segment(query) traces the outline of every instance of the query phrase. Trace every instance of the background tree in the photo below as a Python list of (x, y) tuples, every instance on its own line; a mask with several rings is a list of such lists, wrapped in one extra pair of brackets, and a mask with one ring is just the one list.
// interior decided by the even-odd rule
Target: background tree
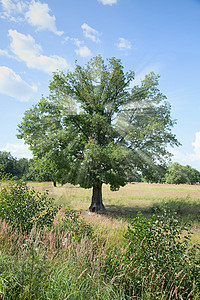
[(192, 184), (200, 182), (200, 172), (197, 170), (188, 165), (187, 166), (183, 166), (176, 162), (172, 164), (171, 165), (168, 170), (165, 177), (165, 182), (171, 184)]
[(29, 169), (27, 175), (27, 180), (35, 181), (39, 182), (46, 181), (52, 181), (54, 186), (56, 186), (57, 177), (57, 173), (60, 171), (56, 168), (55, 164), (46, 158), (34, 158), (36, 159), (31, 159), (29, 163)]
[(0, 151), (0, 168), (7, 174), (11, 174), (9, 175), (15, 176), (17, 175), (16, 160), (11, 154), (10, 152), (2, 151)]
[(193, 184), (198, 183), (200, 182), (200, 172), (197, 170), (188, 165), (187, 164), (184, 168), (184, 173), (185, 171), (189, 180), (189, 182), (188, 180), (189, 184)]
[(12, 178), (17, 179), (22, 179), (20, 178), (26, 179), (26, 175), (28, 171), (29, 166), (29, 162), (27, 158), (23, 158), (17, 159), (12, 156), (10, 152), (2, 151), (0, 151), (0, 168), (3, 172), (3, 173), (11, 176)]
[(23, 120), (19, 126), (19, 138), (23, 138), (27, 144), (29, 144), (34, 156), (40, 159), (47, 157), (52, 161), (58, 170), (57, 179), (62, 183), (69, 182), (85, 188), (93, 188), (92, 202), (90, 208), (91, 212), (104, 208), (102, 200), (102, 183), (110, 184), (111, 189), (115, 190), (125, 185), (131, 173), (148, 175), (149, 169), (158, 168), (158, 166), (164, 166), (171, 154), (165, 149), (168, 144), (172, 146), (180, 144), (170, 130), (176, 122), (170, 117), (170, 106), (165, 97), (158, 89), (158, 76), (153, 73), (146, 75), (140, 86), (136, 86), (130, 89), (130, 84), (134, 78), (134, 71), (124, 72), (120, 59), (109, 58), (106, 64), (100, 55), (90, 60), (85, 67), (77, 65), (74, 71), (66, 74), (62, 72), (55, 73), (51, 83), (49, 96), (40, 100), (38, 104), (34, 106), (25, 113)]
[(17, 159), (16, 162), (17, 175), (16, 175), (18, 179), (22, 179), (26, 180), (27, 174), (29, 170), (29, 160), (26, 158), (19, 158), (21, 159)]

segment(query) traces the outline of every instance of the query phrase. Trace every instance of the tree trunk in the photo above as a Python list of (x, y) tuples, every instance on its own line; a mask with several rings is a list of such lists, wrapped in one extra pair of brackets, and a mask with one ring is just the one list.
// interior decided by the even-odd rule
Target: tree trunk
[(105, 210), (105, 208), (102, 201), (102, 183), (99, 183), (94, 186), (93, 187), (92, 203), (91, 204), (89, 208), (90, 211), (92, 212), (96, 212), (100, 210)]
[(56, 187), (56, 181), (53, 181), (53, 186)]

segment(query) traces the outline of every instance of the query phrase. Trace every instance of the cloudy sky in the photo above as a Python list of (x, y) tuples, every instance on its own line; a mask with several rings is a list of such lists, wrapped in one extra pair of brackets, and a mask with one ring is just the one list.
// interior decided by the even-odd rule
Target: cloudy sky
[(167, 96), (172, 108), (172, 117), (178, 121), (173, 131), (183, 146), (171, 150), (174, 155), (173, 160), (185, 165), (189, 164), (200, 171), (200, 0), (170, 0), (166, 1), (156, 0), (59, 0), (30, 1), (20, 0), (0, 0), (0, 139), (0, 151), (8, 151), (15, 157), (31, 157), (28, 147), (16, 138), (17, 130), (17, 125), (21, 122), (24, 112), (33, 105), (37, 103), (42, 95), (48, 95), (48, 85), (54, 71), (59, 70), (73, 70), (76, 60), (83, 66), (91, 57), (100, 54), (105, 58), (114, 57), (120, 58), (126, 70), (135, 70), (135, 83), (139, 83), (143, 76), (151, 71), (160, 74), (160, 90)]

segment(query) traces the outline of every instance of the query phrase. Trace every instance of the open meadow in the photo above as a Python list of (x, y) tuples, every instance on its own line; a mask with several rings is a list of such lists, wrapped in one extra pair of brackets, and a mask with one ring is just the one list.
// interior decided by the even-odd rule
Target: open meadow
[(85, 189), (69, 184), (62, 186), (53, 187), (52, 182), (43, 182), (41, 183), (28, 183), (41, 192), (48, 190), (49, 191), (49, 195), (55, 199), (56, 203), (62, 205), (62, 212), (68, 207), (80, 212), (84, 218), (98, 230), (102, 229), (102, 234), (107, 234), (113, 237), (113, 233), (118, 236), (120, 231), (122, 234), (126, 228), (126, 220), (132, 218), (136, 217), (137, 213), (141, 212), (147, 217), (152, 214), (155, 210), (157, 208), (165, 207), (176, 211), (182, 220), (187, 223), (192, 223), (194, 240), (200, 240), (200, 185), (187, 185), (159, 184), (137, 183), (132, 183), (120, 188), (119, 191), (111, 191), (108, 185), (103, 185), (103, 201), (107, 212), (95, 214), (88, 212), (92, 195), (92, 189)]

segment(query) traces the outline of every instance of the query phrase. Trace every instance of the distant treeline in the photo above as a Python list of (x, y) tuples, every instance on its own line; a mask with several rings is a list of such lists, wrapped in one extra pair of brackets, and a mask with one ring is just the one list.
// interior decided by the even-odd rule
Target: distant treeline
[(7, 175), (7, 177), (11, 178), (14, 180), (19, 180), (21, 179), (25, 181), (40, 181), (38, 182), (47, 181), (52, 181), (51, 173), (50, 175), (49, 172), (42, 170), (34, 159), (32, 159), (22, 158), (18, 159), (12, 156), (10, 152), (2, 151), (0, 151), (0, 172), (1, 176)]
[[(55, 176), (52, 171), (52, 168), (47, 166), (46, 164), (42, 164), (40, 159), (39, 161), (32, 159), (22, 158), (18, 159), (12, 156), (11, 153), (4, 151), (0, 151), (0, 174), (5, 174), (11, 178), (15, 180), (21, 179), (25, 181), (35, 181), (39, 182), (46, 181), (56, 181)], [(183, 167), (180, 163), (175, 162), (165, 169), (164, 168), (155, 170), (153, 169), (149, 170), (149, 173), (151, 173), (151, 176), (148, 175), (148, 179), (141, 174), (136, 172), (134, 176), (132, 174), (128, 176), (127, 181), (132, 182), (145, 182), (158, 183), (181, 184), (193, 184), (200, 183), (200, 172), (188, 165)]]

